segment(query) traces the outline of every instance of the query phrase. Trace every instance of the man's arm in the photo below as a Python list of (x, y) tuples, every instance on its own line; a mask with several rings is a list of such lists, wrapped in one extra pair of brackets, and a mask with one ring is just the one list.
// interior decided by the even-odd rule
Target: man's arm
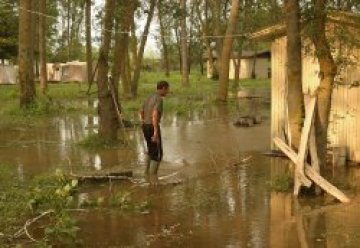
[(158, 133), (159, 129), (158, 131), (159, 126), (158, 128), (159, 122), (159, 111), (156, 109), (154, 109), (152, 113), (152, 122), (154, 129), (154, 131), (152, 139), (154, 142), (158, 142), (159, 138)]

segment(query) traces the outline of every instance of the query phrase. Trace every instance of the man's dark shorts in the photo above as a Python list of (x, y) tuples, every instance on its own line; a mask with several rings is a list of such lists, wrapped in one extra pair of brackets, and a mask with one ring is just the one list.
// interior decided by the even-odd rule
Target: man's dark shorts
[(152, 137), (154, 132), (154, 128), (152, 124), (143, 124), (142, 129), (143, 127), (143, 131), (144, 137), (146, 141), (148, 150), (148, 154), (151, 160), (159, 161), (159, 163), (162, 159), (163, 154), (162, 143), (160, 127), (158, 127), (159, 138), (159, 142), (156, 142), (158, 143), (152, 141), (151, 138)]

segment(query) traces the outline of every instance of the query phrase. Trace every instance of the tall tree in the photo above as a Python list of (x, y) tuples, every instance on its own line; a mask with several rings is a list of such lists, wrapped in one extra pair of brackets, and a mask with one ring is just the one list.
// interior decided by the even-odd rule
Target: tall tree
[(92, 45), (91, 26), (91, 0), (86, 0), (85, 20), (86, 40), (86, 52), (87, 72), (87, 76), (89, 85), (92, 84), (93, 67), (92, 62)]
[(220, 69), (220, 79), (218, 93), (217, 98), (221, 101), (225, 101), (227, 100), (229, 84), (229, 68), (230, 58), (232, 50), (233, 38), (234, 31), (236, 30), (237, 19), (239, 15), (240, 9), (240, 0), (232, 0), (229, 21), (224, 39), (223, 46), (221, 54)]
[(221, 56), (223, 45), (222, 46), (223, 41), (222, 36), (222, 32), (221, 25), (222, 27), (221, 18), (221, 8), (222, 4), (221, 1), (215, 0), (209, 0), (212, 14), (213, 35), (214, 35), (216, 42), (216, 61), (214, 69), (214, 77), (217, 79), (220, 73), (221, 60)]
[(20, 106), (26, 108), (33, 104), (35, 100), (36, 94), (35, 86), (33, 78), (33, 65), (32, 54), (33, 50), (31, 46), (33, 45), (32, 39), (33, 35), (32, 30), (32, 0), (20, 0), (19, 11), (19, 50), (18, 52), (19, 70), (20, 100)]
[(18, 14), (16, 10), (17, 4), (16, 2), (8, 0), (4, 1), (0, 1), (0, 59), (4, 60), (5, 59), (13, 59), (17, 56), (18, 48), (18, 32), (19, 34), (18, 25)]
[(181, 50), (181, 61), (182, 65), (181, 70), (181, 79), (182, 85), (186, 87), (190, 86), (189, 79), (188, 58), (187, 34), (186, 25), (186, 0), (180, 0), (180, 8), (181, 12), (180, 21), (181, 32), (180, 36)]
[[(116, 24), (115, 43), (114, 54), (114, 58), (112, 71), (112, 75), (115, 86), (119, 83), (119, 79), (121, 78), (121, 83), (123, 91), (123, 96), (127, 98), (131, 95), (130, 92), (130, 84), (131, 76), (129, 62), (129, 34), (133, 23), (134, 15), (135, 11), (138, 6), (137, 2), (135, 1), (128, 2), (124, 0), (120, 0), (117, 4), (115, 20)], [(136, 50), (135, 53), (136, 56)]]
[(46, 32), (47, 28), (46, 23), (46, 15), (45, 17), (46, 11), (46, 0), (39, 0), (39, 12), (41, 13), (39, 17), (39, 49), (40, 69), (40, 86), (42, 93), (45, 93), (47, 89), (47, 77), (46, 56)]
[(99, 52), (98, 67), (98, 77), (97, 81), (98, 91), (99, 107), (98, 105), (99, 121), (99, 135), (106, 141), (112, 141), (117, 139), (117, 132), (118, 122), (117, 115), (111, 92), (109, 89), (108, 75), (109, 67), (108, 63), (109, 59), (109, 55), (111, 36), (111, 30), (113, 29), (113, 25), (115, 5), (115, 0), (106, 0), (105, 7), (105, 12), (104, 16), (103, 25), (102, 40)]
[(135, 67), (132, 81), (131, 86), (132, 96), (135, 97), (137, 96), (138, 84), (138, 80), (139, 82), (141, 68), (143, 57), (144, 51), (148, 36), (149, 32), (150, 25), (153, 17), (156, 4), (156, 0), (150, 0), (150, 6), (148, 12), (147, 20), (144, 29), (143, 34), (141, 38), (140, 44), (135, 61)]
[(324, 166), (326, 163), (327, 135), (328, 131), (329, 116), (330, 110), (332, 89), (337, 71), (337, 67), (332, 56), (330, 47), (326, 35), (326, 26), (325, 28), (327, 11), (327, 0), (316, 0), (314, 4), (312, 13), (310, 37), (315, 47), (316, 52), (316, 56), (319, 62), (320, 68), (319, 76), (320, 80), (320, 83), (317, 94), (318, 100), (317, 100), (315, 120), (316, 138), (316, 142), (319, 155), (319, 160), (320, 166)]
[(67, 0), (67, 61), (70, 61), (71, 53), (71, 0)]
[(162, 48), (163, 61), (164, 65), (165, 72), (165, 76), (168, 77), (170, 76), (170, 65), (169, 58), (168, 49), (165, 36), (165, 30), (163, 16), (163, 0), (158, 0), (158, 6), (157, 4), (158, 14), (158, 19), (160, 28), (160, 32)]
[(301, 47), (300, 24), (300, 9), (298, 0), (284, 0), (284, 10), (286, 17), (287, 41), (287, 87), (288, 95), (287, 95), (289, 123), (291, 134), (291, 142), (293, 147), (297, 149), (300, 141), (302, 124), (304, 100), (303, 101), (302, 84), (302, 66)]
[(196, 10), (199, 20), (201, 26), (202, 34), (205, 38), (204, 40), (204, 44), (206, 49), (207, 65), (208, 69), (208, 76), (210, 76), (210, 78), (216, 78), (218, 75), (218, 73), (215, 66), (215, 61), (213, 55), (213, 51), (211, 45), (211, 39), (209, 38), (210, 34), (210, 30), (209, 25), (210, 27), (208, 11), (209, 7), (208, 6), (208, 1), (210, 0), (205, 0), (204, 3), (204, 18), (202, 15), (202, 11), (201, 13), (200, 6), (203, 0), (198, 0), (198, 2), (196, 5)]

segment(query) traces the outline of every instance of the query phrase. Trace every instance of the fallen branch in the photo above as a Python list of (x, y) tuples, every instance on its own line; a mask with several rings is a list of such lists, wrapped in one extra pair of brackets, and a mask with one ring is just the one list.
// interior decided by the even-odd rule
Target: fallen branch
[(174, 176), (178, 174), (178, 172), (173, 172), (175, 173), (172, 173), (168, 175), (159, 177), (158, 179), (161, 180), (163, 180)]
[(80, 181), (100, 181), (117, 180), (131, 180), (132, 178), (133, 177), (127, 176), (113, 175), (109, 174), (101, 175), (80, 175), (72, 173), (70, 173), (70, 177), (72, 177)]
[(13, 235), (12, 236), (13, 238), (17, 238), (24, 234), (25, 233), (29, 239), (33, 241), (38, 241), (32, 237), (29, 233), (27, 228), (34, 223), (43, 217), (50, 214), (55, 212), (54, 210), (50, 209), (33, 218), (26, 221), (23, 227), (19, 230)]

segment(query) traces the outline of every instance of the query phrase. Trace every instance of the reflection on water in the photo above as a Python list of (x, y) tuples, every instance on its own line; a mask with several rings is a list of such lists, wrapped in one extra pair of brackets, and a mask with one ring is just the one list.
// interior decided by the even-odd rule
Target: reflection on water
[[(85, 247), (275, 247), (357, 247), (360, 242), (360, 215), (356, 191), (359, 187), (360, 172), (355, 166), (347, 170), (332, 171), (325, 176), (333, 181), (341, 182), (354, 199), (353, 204), (343, 205), (334, 203), (332, 198), (324, 196), (293, 199), (291, 194), (273, 192), (269, 185), (272, 180), (288, 172), (289, 165), (287, 160), (262, 156), (261, 153), (269, 149), (270, 134), (269, 120), (251, 128), (238, 128), (232, 124), (237, 115), (246, 115), (246, 111), (259, 111), (261, 115), (268, 116), (268, 104), (259, 99), (241, 99), (235, 112), (225, 106), (212, 107), (196, 112), (190, 113), (186, 121), (183, 117), (167, 115), (162, 124), (165, 157), (160, 169), (161, 176), (178, 171), (177, 178), (182, 180), (182, 184), (153, 187), (142, 187), (128, 183), (97, 185), (85, 187), (78, 198), (110, 197), (120, 191), (131, 191), (134, 201), (151, 201), (151, 210), (149, 214), (124, 213), (116, 209), (99, 209), (79, 214), (80, 236)], [(19, 178), (23, 180), (26, 176), (68, 165), (69, 158), (73, 166), (87, 167), (96, 170), (102, 170), (117, 166), (141, 172), (145, 151), (142, 135), (139, 129), (128, 130), (133, 144), (130, 148), (100, 150), (96, 153), (85, 151), (74, 144), (95, 131), (99, 120), (93, 115), (52, 119), (48, 127), (29, 130), (18, 129), (0, 130), (0, 162), (17, 166)], [(250, 161), (244, 165), (233, 163), (251, 155)]]

